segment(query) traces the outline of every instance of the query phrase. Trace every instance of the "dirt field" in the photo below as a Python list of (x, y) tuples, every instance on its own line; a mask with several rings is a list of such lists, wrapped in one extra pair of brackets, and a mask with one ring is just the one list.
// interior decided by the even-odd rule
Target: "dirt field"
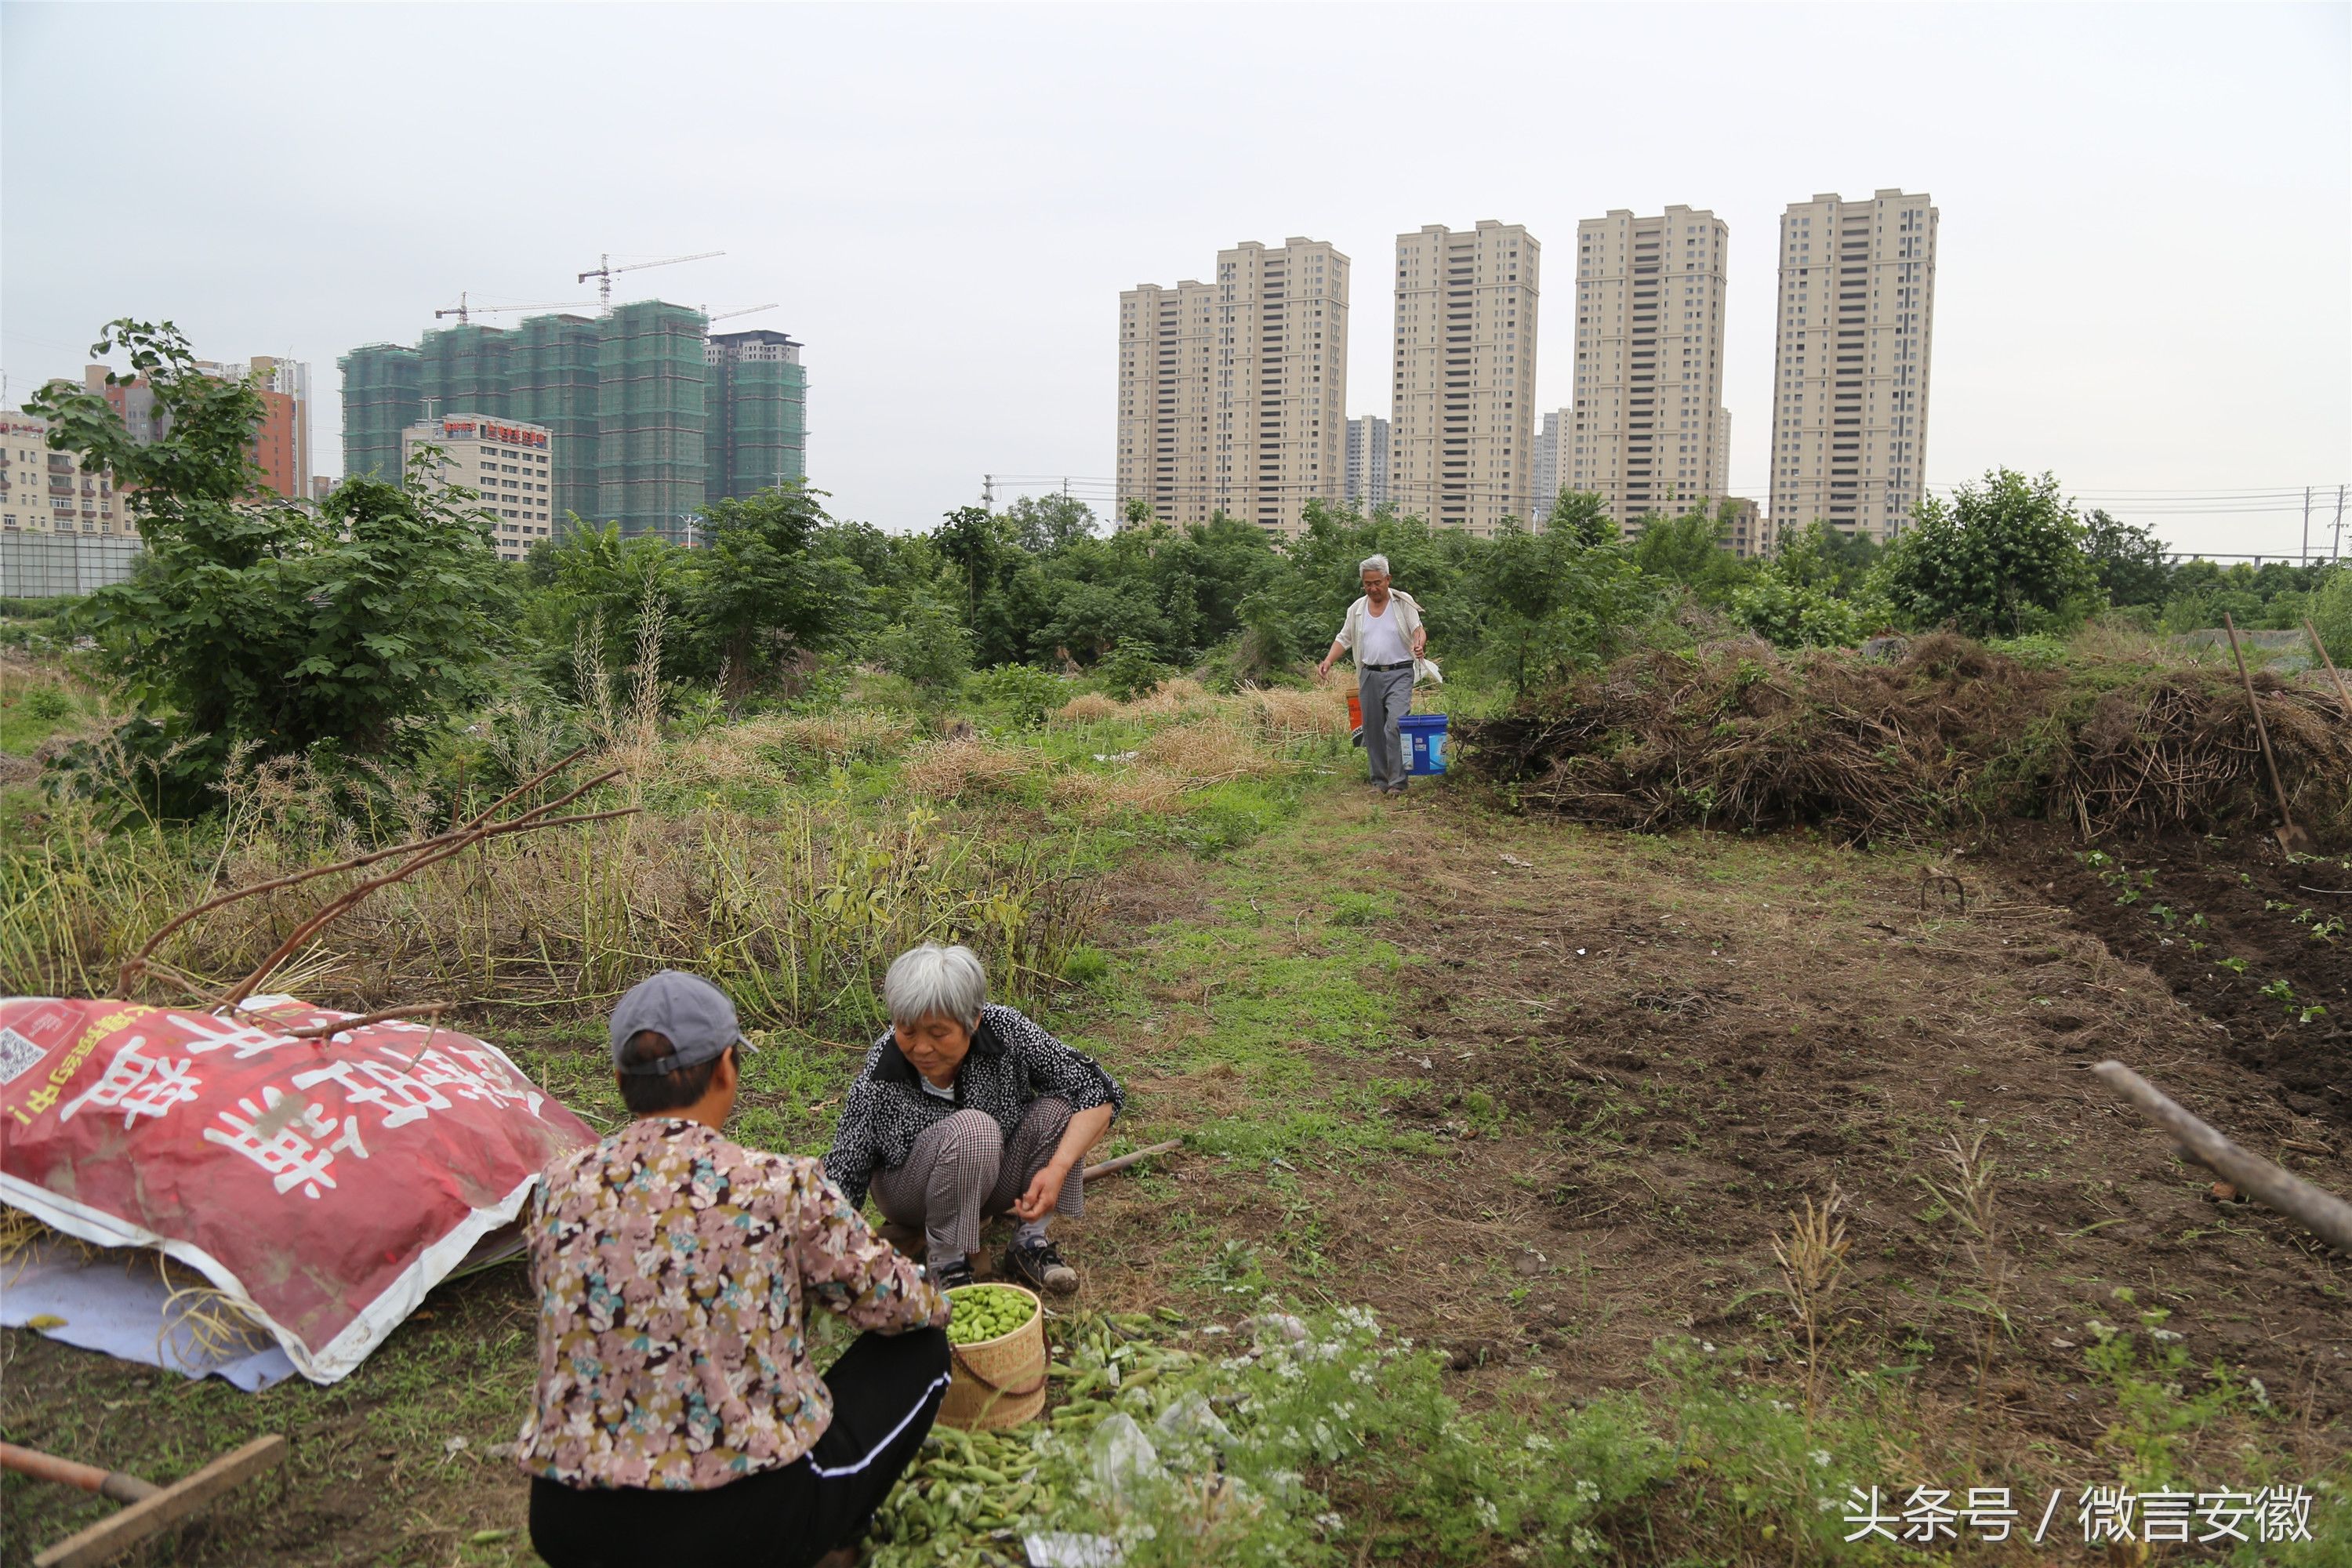
[[(1489, 816), (1434, 800), (1393, 810), (1351, 796), (1325, 807), (1325, 831), (1253, 848), (1274, 954), (1294, 943), (1284, 889), (1324, 879), (1393, 900), (1376, 930), (1400, 950), (1394, 1036), (1371, 1053), (1318, 1055), (1313, 1070), (1343, 1080), (1410, 1083), (1381, 1114), (1438, 1140), (1436, 1155), (1298, 1169), (1295, 1198), (1237, 1171), (1192, 1174), (1188, 1206), (1299, 1263), (1295, 1215), (1318, 1216), (1318, 1241), (1297, 1283), (1336, 1300), (1375, 1300), (1399, 1329), (1447, 1345), (1463, 1369), (1543, 1363), (1573, 1392), (1640, 1384), (1658, 1337), (1751, 1338), (1783, 1315), (1770, 1243), (1790, 1206), (1839, 1183), (1854, 1236), (1850, 1364), (1916, 1363), (1923, 1389), (1958, 1402), (1974, 1373), (1955, 1234), (1917, 1181), (1944, 1175), (1933, 1152), (1946, 1134), (1983, 1132), (1999, 1166), (2016, 1333), (1993, 1357), (2004, 1442), (2094, 1475), (2089, 1454), (2112, 1415), (2083, 1390), (2088, 1319), (2128, 1319), (2109, 1295), (2119, 1285), (2170, 1310), (2198, 1363), (2222, 1357), (2297, 1413), (2315, 1465), (2340, 1452), (2352, 1394), (2344, 1262), (2262, 1209), (2211, 1201), (2208, 1183), (2084, 1070), (2116, 1056), (2245, 1143), (2337, 1191), (2348, 1191), (2341, 1035), (2326, 1046), (2233, 1037), (2243, 998), (2225, 987), (2217, 1019), (2173, 998), (2162, 979), (2100, 941), (2107, 904), (2063, 906), (2001, 865), (1952, 860), (1970, 892), (1967, 916), (1920, 892), (1921, 856), (1838, 851), (1795, 837), (1641, 838)], [(1108, 1206), (1126, 1256), (1184, 1256), (1179, 1215), (1121, 1197)], [(2298, 990), (2343, 992), (2347, 947), (2295, 953)], [(1300, 942), (1321, 963), (1362, 963), (1360, 942)], [(1306, 843), (1350, 845), (1348, 863), (1297, 863)]]
[[(2112, 1482), (2113, 1395), (2084, 1371), (2092, 1324), (2161, 1306), (2199, 1367), (2219, 1360), (2262, 1384), (2301, 1474), (2341, 1470), (2352, 1392), (2347, 1264), (2262, 1208), (2222, 1202), (2084, 1069), (2116, 1056), (2242, 1142), (2338, 1192), (2352, 1192), (2344, 1028), (2351, 943), (2262, 905), (2298, 878), (2323, 889), (2352, 886), (2221, 844), (2123, 860), (2214, 945), (2184, 963), (2186, 940), (2059, 842), (2029, 841), (1996, 858), (1838, 850), (1801, 836), (1643, 837), (1498, 816), (1440, 790), (1389, 805), (1336, 780), (1296, 817), (1219, 863), (1176, 857), (1142, 865), (1112, 889), (1111, 979), (1045, 1021), (1103, 1056), (1134, 1089), (1131, 1142), (1186, 1134), (1193, 1147), (1157, 1171), (1104, 1183), (1067, 1237), (1093, 1305), (1234, 1317), (1266, 1286), (1307, 1301), (1371, 1303), (1394, 1331), (1444, 1347), (1465, 1394), (1498, 1397), (1534, 1367), (1564, 1396), (1661, 1386), (1655, 1345), (1685, 1337), (1780, 1366), (1792, 1354), (1772, 1242), (1794, 1205), (1840, 1191), (1853, 1246), (1823, 1370), (1897, 1391), (1915, 1418), (1975, 1408), (1981, 1325), (1958, 1226), (1920, 1181), (1948, 1177), (1937, 1148), (1956, 1132), (1993, 1160), (2010, 1333), (1994, 1337), (1972, 1441), (1989, 1474)], [(151, 1561), (525, 1563), (520, 1481), (488, 1447), (511, 1437), (527, 1399), (531, 1320), (519, 1269), (451, 1287), (346, 1384), (247, 1396), (111, 1363), (21, 1332), (0, 1337), (0, 1422), (14, 1439), (171, 1477), (256, 1430), (285, 1430), (298, 1446), (290, 1474)], [(10, 1482), (0, 1545), (10, 1561), (98, 1511)], [(2305, 1025), (2258, 987), (2274, 977), (2329, 1012)], [(824, 1116), (779, 1103), (795, 1147), (823, 1142)], [(1931, 858), (1958, 870), (1967, 913), (1920, 882)], [(2243, 954), (2245, 974), (2201, 961)]]

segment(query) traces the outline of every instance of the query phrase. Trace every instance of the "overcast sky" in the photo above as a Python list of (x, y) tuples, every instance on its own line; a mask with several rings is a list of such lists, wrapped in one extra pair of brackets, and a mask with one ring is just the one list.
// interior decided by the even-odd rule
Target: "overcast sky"
[[(119, 314), (174, 319), (209, 358), (285, 353), (313, 364), (320, 468), (340, 472), (338, 353), (367, 341), (411, 342), (457, 299), (553, 303), (594, 298), (573, 276), (599, 256), (728, 255), (616, 279), (615, 297), (781, 309), (731, 323), (784, 329), (808, 345), (811, 474), (841, 515), (912, 529), (979, 495), (982, 474), (1069, 475), (1097, 495), (1113, 471), (1116, 296), (1137, 282), (1213, 277), (1215, 251), (1246, 238), (1328, 237), (1353, 259), (1350, 413), (1386, 413), (1393, 237), (1426, 223), (1522, 222), (1547, 248), (1538, 406), (1570, 398), (1575, 223), (1612, 208), (1709, 207), (1730, 225), (1727, 370), (1735, 490), (1766, 493), (1776, 216), (1815, 192), (1929, 191), (1942, 213), (1927, 475), (1946, 485), (2000, 464), (2040, 471), (2209, 552), (2294, 550), (2302, 488), (2352, 480), (2352, 5), (7, 5), (0, 12), (0, 352), (12, 406), (45, 376), (78, 374), (95, 327)], [(2226, 494), (2294, 489), (2295, 502), (2245, 505)]]

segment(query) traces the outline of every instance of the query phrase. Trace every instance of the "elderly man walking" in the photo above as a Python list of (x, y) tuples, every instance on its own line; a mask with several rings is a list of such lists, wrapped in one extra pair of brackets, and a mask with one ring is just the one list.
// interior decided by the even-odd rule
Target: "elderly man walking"
[(1327, 675), (1342, 652), (1352, 650), (1358, 675), (1363, 740), (1372, 785), (1384, 793), (1401, 795), (1406, 790), (1406, 768), (1398, 722), (1410, 708), (1415, 661), (1423, 655), (1425, 635), (1418, 607), (1412, 596), (1391, 586), (1389, 561), (1378, 553), (1360, 563), (1360, 576), (1365, 593), (1350, 605), (1332, 646), (1318, 666), (1318, 676)]

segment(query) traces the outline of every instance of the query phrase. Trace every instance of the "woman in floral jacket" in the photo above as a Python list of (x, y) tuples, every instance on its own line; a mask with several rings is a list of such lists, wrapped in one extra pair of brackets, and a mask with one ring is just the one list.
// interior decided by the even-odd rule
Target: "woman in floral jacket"
[[(732, 1003), (707, 980), (667, 970), (634, 987), (613, 1014), (609, 1038), (621, 1091), (635, 1120), (596, 1144), (557, 1158), (542, 1176), (525, 1226), (540, 1312), (535, 1411), (521, 1431), (517, 1461), (532, 1478), (529, 1519), (533, 1545), (551, 1568), (605, 1568), (683, 1563), (828, 1565), (849, 1563), (848, 1550), (927, 1436), (949, 1381), (948, 1301), (914, 1264), (882, 1241), (815, 1161), (745, 1149), (719, 1131), (736, 1099), (740, 1037)], [(812, 1303), (840, 1313), (865, 1331), (822, 1377), (810, 1360), (804, 1324)]]
[(1124, 1090), (1094, 1059), (1066, 1046), (1013, 1008), (988, 1004), (984, 967), (969, 948), (925, 943), (895, 960), (885, 979), (885, 1003), (893, 1023), (874, 1046), (851, 1089), (824, 1169), (854, 1204), (870, 1191), (886, 1219), (925, 1234), (929, 1277), (945, 1289), (971, 1281), (978, 1263), (982, 1220), (1009, 1211), (1018, 1225), (1002, 1264), (1006, 1276), (1056, 1293), (1075, 1290), (1079, 1279), (1046, 1234), (1049, 1215), (1083, 1213), (1082, 1159), (1124, 1107)]

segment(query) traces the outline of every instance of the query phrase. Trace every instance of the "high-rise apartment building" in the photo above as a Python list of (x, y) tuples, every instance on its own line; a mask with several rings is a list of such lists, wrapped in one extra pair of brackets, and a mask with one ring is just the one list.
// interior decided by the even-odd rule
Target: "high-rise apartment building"
[(805, 374), (800, 362), (801, 344), (780, 331), (754, 330), (710, 336), (705, 353), (710, 381), (706, 447), (706, 490), (709, 500), (748, 498), (761, 489), (805, 478)]
[(480, 510), (494, 517), (494, 542), (500, 560), (520, 561), (533, 543), (551, 535), (558, 514), (552, 511), (552, 433), (541, 426), (509, 423), (470, 412), (457, 412), (417, 423), (403, 432), (403, 472), (418, 447), (430, 445), (441, 452), (430, 477), (442, 487), (464, 486), (480, 492)]
[(1727, 486), (1727, 417), (1721, 406), (1727, 226), (1709, 212), (1675, 205), (1657, 216), (1639, 217), (1624, 208), (1580, 223), (1574, 399), (1564, 482), (1571, 489), (1598, 494), (1619, 528), (1630, 530), (1647, 517), (1671, 515), (1719, 500)]
[(1129, 506), (1140, 501), (1156, 520), (1176, 523), (1205, 521), (1216, 506), (1217, 488), (1212, 483), (1212, 452), (1215, 427), (1216, 367), (1223, 360), (1215, 288), (1188, 279), (1171, 288), (1145, 283), (1120, 295), (1118, 445), (1115, 497), (1122, 527)]
[(1543, 414), (1540, 426), (1534, 438), (1532, 497), (1528, 520), (1531, 526), (1538, 525), (1549, 516), (1561, 488), (1559, 460), (1560, 432), (1573, 422), (1558, 411)]
[(1534, 511), (1532, 429), (1539, 287), (1539, 246), (1522, 226), (1481, 219), (1471, 231), (1454, 231), (1436, 224), (1397, 237), (1392, 372), (1391, 498), (1401, 510), (1422, 516), (1433, 526), (1458, 527), (1488, 537), (1506, 516), (1528, 520)]
[(1347, 421), (1344, 499), (1367, 514), (1388, 502), (1391, 421), (1381, 416), (1367, 415)]
[(1129, 502), (1142, 501), (1158, 521), (1202, 523), (1220, 511), (1282, 535), (1296, 534), (1309, 500), (1336, 503), (1344, 498), (1349, 258), (1328, 243), (1292, 236), (1277, 249), (1252, 240), (1219, 253), (1214, 283), (1146, 284), (1122, 292), (1120, 301), (1117, 500), (1123, 516)]
[(1927, 195), (1885, 188), (1865, 201), (1846, 202), (1833, 193), (1790, 205), (1781, 219), (1770, 511), (1774, 531), (1783, 538), (1818, 520), (1882, 540), (1899, 531), (1922, 496), (1938, 212)]

